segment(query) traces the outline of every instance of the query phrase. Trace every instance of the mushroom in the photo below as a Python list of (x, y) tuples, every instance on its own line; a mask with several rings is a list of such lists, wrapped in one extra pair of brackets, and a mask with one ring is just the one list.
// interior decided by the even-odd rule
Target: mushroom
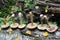
[(14, 23), (9, 26), (14, 29), (15, 28), (17, 28), (19, 24), (18, 23)]
[(19, 24), (15, 22), (14, 16), (16, 15), (14, 13), (13, 15), (12, 13), (11, 18), (13, 22), (14, 23), (9, 26), (12, 28), (17, 28)]
[(42, 13), (40, 16), (41, 25), (40, 23), (37, 28), (40, 30), (45, 30), (47, 25), (45, 24), (43, 24), (44, 16)]
[(33, 16), (32, 12), (29, 12), (30, 16), (30, 19), (31, 23), (29, 23), (26, 27), (29, 29), (35, 29), (37, 26), (37, 24), (33, 22)]
[(18, 15), (20, 19), (20, 26), (19, 24), (18, 28), (21, 29), (25, 28), (26, 25), (21, 22), (23, 22), (22, 19), (23, 15), (20, 11)]
[(8, 28), (9, 27), (9, 23), (7, 23), (7, 18), (2, 18), (3, 23), (4, 24), (0, 27), (4, 29), (4, 28)]
[(49, 32), (54, 32), (58, 29), (57, 25), (52, 25), (54, 24), (49, 23), (48, 18), (46, 15), (45, 18), (47, 22), (48, 27), (45, 29)]

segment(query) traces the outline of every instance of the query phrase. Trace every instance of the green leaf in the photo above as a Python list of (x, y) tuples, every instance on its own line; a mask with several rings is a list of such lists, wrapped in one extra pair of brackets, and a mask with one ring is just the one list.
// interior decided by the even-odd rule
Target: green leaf
[(25, 0), (26, 3), (30, 3), (32, 0)]
[(53, 23), (56, 24), (56, 22)]
[(4, 24), (1, 20), (0, 25), (0, 26)]
[(30, 4), (28, 3), (26, 3), (24, 7), (25, 8), (29, 8)]
[(22, 24), (25, 24), (26, 22), (24, 18), (21, 19)]
[(52, 23), (55, 25), (57, 25), (57, 23), (55, 22)]
[(13, 11), (16, 12), (18, 11), (18, 7), (15, 7), (17, 8)]
[(48, 9), (48, 5), (44, 8), (47, 9)]
[(10, 20), (10, 21), (7, 22), (10, 24), (12, 24), (14, 22)]
[(0, 12), (1, 15), (3, 13), (1, 12)]
[(13, 20), (16, 20), (18, 18), (16, 17), (15, 16)]
[(2, 19), (0, 16), (0, 21), (1, 23)]

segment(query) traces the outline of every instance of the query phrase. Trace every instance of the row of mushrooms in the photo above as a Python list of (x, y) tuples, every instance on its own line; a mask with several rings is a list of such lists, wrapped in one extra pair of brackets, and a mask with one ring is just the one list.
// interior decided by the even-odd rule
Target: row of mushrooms
[[(30, 23), (26, 25), (27, 24), (22, 23), (22, 21), (23, 23), (22, 18), (24, 18), (22, 13), (20, 12), (19, 11), (18, 16), (20, 20), (20, 22), (19, 23), (15, 22), (14, 18), (15, 14), (11, 14), (13, 15), (6, 17), (8, 18), (2, 18), (2, 20), (4, 24), (2, 25), (1, 26), (2, 29), (7, 28), (9, 27), (14, 29), (17, 28), (21, 29), (25, 28), (33, 30), (33, 29), (38, 28), (40, 30), (47, 30), (49, 32), (55, 32), (58, 28), (58, 26), (53, 24), (48, 21), (49, 18), (45, 15), (41, 14), (40, 13), (40, 18), (41, 24), (38, 24), (33, 21), (33, 13), (31, 12), (29, 12), (29, 17), (31, 22)], [(11, 24), (7, 23), (7, 19), (8, 20), (11, 19), (13, 20), (13, 23)], [(45, 18), (46, 24), (43, 23), (43, 21)]]

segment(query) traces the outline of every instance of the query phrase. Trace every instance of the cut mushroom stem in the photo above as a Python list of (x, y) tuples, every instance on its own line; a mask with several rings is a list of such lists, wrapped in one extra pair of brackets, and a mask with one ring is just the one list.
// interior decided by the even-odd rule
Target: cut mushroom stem
[(32, 27), (33, 25), (33, 17), (31, 16), (33, 16), (31, 11), (30, 14), (30, 18)]

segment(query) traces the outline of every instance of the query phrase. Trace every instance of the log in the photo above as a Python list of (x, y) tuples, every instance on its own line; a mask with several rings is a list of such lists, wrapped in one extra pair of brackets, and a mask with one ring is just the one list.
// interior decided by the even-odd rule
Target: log
[(48, 10), (52, 12), (59, 13), (60, 13), (60, 8), (54, 7), (50, 7)]
[(44, 1), (38, 1), (40, 2), (36, 2), (41, 5), (45, 5), (57, 7), (60, 7), (60, 4), (52, 3), (48, 3)]

